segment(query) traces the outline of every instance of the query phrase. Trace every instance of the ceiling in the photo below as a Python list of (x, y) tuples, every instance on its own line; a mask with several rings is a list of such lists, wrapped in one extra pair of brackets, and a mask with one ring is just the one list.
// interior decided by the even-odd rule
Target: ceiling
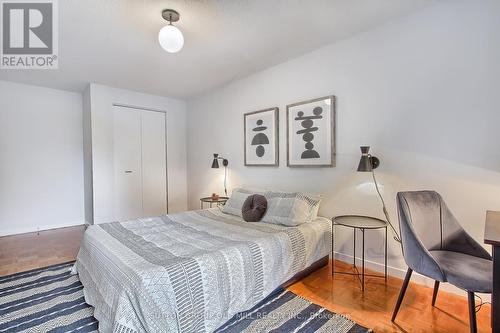
[[(237, 79), (368, 29), (390, 19), (407, 14), (437, 0), (191, 0), (64, 0), (59, 2), (59, 70), (0, 70), (0, 79), (32, 84), (74, 91), (82, 91), (90, 81), (121, 88), (180, 98), (190, 98)], [(169, 7), (180, 12), (182, 18), (175, 25), (181, 29), (185, 38), (184, 48), (177, 54), (169, 54), (162, 50), (157, 40), (158, 30), (167, 23), (161, 17), (161, 10)]]

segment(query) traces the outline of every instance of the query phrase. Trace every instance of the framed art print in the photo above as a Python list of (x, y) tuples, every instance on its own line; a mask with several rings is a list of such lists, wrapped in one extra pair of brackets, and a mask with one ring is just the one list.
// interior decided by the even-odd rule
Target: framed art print
[(335, 167), (335, 96), (328, 96), (307, 101), (292, 104), (287, 106), (287, 166), (292, 167)]
[(245, 166), (277, 166), (279, 153), (278, 142), (278, 131), (279, 111), (277, 107), (244, 114), (244, 152)]

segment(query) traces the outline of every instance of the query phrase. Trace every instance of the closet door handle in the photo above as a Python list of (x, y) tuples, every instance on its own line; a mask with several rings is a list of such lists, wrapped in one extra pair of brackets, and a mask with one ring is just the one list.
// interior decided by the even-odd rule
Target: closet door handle
[(125, 173), (129, 174), (132, 173), (132, 170), (125, 170)]

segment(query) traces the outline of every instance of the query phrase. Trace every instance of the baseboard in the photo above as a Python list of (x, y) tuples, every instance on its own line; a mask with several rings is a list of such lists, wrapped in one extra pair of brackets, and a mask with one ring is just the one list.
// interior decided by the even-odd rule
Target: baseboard
[(15, 235), (29, 233), (38, 232), (55, 229), (75, 226), (84, 225), (87, 223), (84, 221), (72, 221), (74, 222), (62, 223), (55, 225), (47, 225), (33, 226), (16, 228), (2, 229), (0, 231), (0, 237), (5, 236)]
[[(415, 272), (411, 276), (411, 282), (412, 282), (429, 287), (434, 287), (434, 280)], [(465, 297), (467, 295), (465, 291), (447, 283), (442, 283), (440, 286), (440, 290), (445, 291)], [(403, 269), (398, 267), (388, 266), (388, 275), (399, 278), (404, 279), (406, 274), (407, 268)], [(384, 264), (368, 260), (365, 259), (365, 267), (383, 274), (384, 270)], [(335, 252), (335, 259), (337, 259), (349, 263), (353, 263), (353, 257), (354, 256), (338, 252)], [(491, 294), (478, 294), (484, 302), (491, 302)], [(356, 257), (356, 261), (357, 265), (361, 266), (361, 258)]]

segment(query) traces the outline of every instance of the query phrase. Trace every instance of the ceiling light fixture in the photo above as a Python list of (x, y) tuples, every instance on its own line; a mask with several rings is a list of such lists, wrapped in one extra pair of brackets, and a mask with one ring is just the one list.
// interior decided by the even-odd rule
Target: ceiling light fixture
[(169, 21), (169, 24), (161, 29), (158, 36), (159, 43), (164, 50), (170, 53), (175, 53), (181, 50), (184, 44), (184, 38), (182, 32), (176, 27), (172, 25), (172, 22), (176, 22), (179, 21), (180, 17), (179, 13), (177, 11), (170, 9), (166, 9), (162, 11), (162, 16), (165, 20)]

